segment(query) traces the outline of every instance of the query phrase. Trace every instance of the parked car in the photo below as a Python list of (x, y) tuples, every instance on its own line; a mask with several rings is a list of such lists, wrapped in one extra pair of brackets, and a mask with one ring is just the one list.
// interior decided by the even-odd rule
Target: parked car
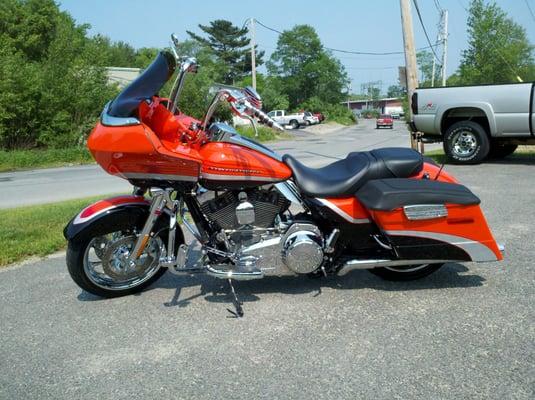
[(518, 145), (535, 145), (535, 82), (530, 83), (449, 87), (417, 89), (413, 95), (411, 105), (413, 113), (412, 129), (423, 133), (426, 141), (443, 142), (444, 151), (451, 161), (460, 164), (477, 164), (487, 157), (500, 158), (513, 154)]
[(311, 125), (318, 124), (320, 123), (319, 119), (310, 112), (305, 112), (304, 115), (305, 124), (307, 125)]
[(278, 123), (282, 125), (290, 125), (293, 129), (297, 129), (300, 126), (306, 124), (304, 112), (300, 113), (291, 113), (293, 114), (288, 113), (284, 110), (273, 110), (268, 113), (269, 118), (270, 117)]
[(376, 129), (378, 129), (382, 127), (387, 127), (391, 129), (393, 129), (393, 119), (391, 115), (389, 114), (380, 114), (376, 121)]
[(317, 117), (320, 123), (324, 121), (325, 120), (325, 116), (320, 112), (316, 112), (318, 113), (313, 113), (314, 116)]

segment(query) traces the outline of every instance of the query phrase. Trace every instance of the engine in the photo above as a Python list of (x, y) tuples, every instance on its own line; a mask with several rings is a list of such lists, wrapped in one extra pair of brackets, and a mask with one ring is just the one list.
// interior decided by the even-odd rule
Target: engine
[(248, 226), (260, 228), (266, 228), (273, 227), (277, 216), (283, 214), (289, 207), (290, 203), (284, 196), (274, 189), (257, 189), (248, 191), (227, 191), (201, 204), (201, 208), (203, 212), (207, 217), (218, 225), (220, 229), (229, 230), (233, 230)]
[(282, 275), (290, 271), (295, 274), (307, 274), (315, 271), (323, 265), (324, 253), (324, 241), (323, 236), (319, 228), (308, 221), (292, 221), (289, 215), (284, 215), (291, 203), (274, 188), (268, 189), (263, 188), (246, 191), (227, 191), (201, 202), (201, 209), (210, 221), (216, 225), (219, 231), (217, 241), (224, 246), (227, 250), (236, 254), (236, 268), (251, 271), (259, 271), (267, 275)]

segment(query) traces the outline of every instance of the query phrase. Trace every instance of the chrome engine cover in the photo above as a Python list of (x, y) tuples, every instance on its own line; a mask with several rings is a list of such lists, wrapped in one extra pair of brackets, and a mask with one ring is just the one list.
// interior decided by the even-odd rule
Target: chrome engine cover
[(282, 260), (285, 266), (292, 271), (298, 274), (305, 274), (313, 272), (320, 268), (323, 262), (324, 255), (323, 246), (323, 237), (318, 227), (312, 224), (306, 223), (294, 223), (289, 227), (282, 240)]

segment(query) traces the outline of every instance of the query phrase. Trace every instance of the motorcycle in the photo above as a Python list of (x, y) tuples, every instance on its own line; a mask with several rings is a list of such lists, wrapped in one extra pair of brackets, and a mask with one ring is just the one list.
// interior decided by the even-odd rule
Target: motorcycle
[[(227, 103), (234, 114), (250, 120), (256, 130), (255, 121), (278, 130), (284, 129), (261, 110), (261, 97), (254, 89), (219, 86), (202, 121), (180, 112), (179, 101), (186, 75), (197, 72), (198, 64), (194, 58), (180, 58), (174, 46), (171, 51), (160, 52), (150, 66), (105, 107), (86, 144), (98, 164), (108, 173), (128, 180), (134, 187), (133, 194), (104, 199), (84, 208), (69, 223), (63, 232), (68, 242), (66, 261), (71, 277), (82, 289), (98, 296), (113, 297), (139, 292), (153, 283), (168, 270), (175, 274), (205, 274), (228, 281), (237, 317), (244, 314), (232, 281), (258, 279), (266, 276), (291, 274), (314, 277), (346, 274), (356, 269), (365, 269), (387, 280), (411, 280), (427, 276), (448, 262), (485, 262), (502, 260), (503, 248), (496, 243), (480, 208), (480, 199), (439, 166), (416, 151), (404, 148), (386, 148), (348, 154), (345, 158), (318, 169), (309, 168), (290, 155), (281, 156), (263, 145), (240, 135), (232, 126), (213, 121), (214, 113), (222, 103)], [(178, 71), (168, 99), (157, 95), (172, 77)], [(181, 225), (190, 233), (188, 244)]]

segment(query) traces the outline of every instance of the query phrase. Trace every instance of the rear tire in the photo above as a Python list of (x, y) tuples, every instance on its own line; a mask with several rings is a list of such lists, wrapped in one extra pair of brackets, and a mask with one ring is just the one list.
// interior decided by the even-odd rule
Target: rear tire
[(450, 126), (444, 135), (443, 144), (444, 151), (451, 162), (457, 164), (476, 164), (480, 163), (486, 158), (489, 153), (490, 147), (490, 142), (486, 132), (482, 126), (472, 121), (460, 121)]
[(297, 129), (299, 128), (299, 124), (297, 120), (291, 120), (289, 124), (292, 128), (293, 129)]
[(385, 267), (370, 269), (369, 271), (374, 274), (386, 280), (393, 281), (409, 281), (424, 278), (437, 270), (445, 264), (424, 264), (422, 265), (417, 265), (393, 267)]
[(504, 158), (514, 153), (515, 150), (517, 149), (518, 145), (508, 144), (492, 143), (491, 146), (489, 153), (489, 158), (493, 158), (498, 159)]

